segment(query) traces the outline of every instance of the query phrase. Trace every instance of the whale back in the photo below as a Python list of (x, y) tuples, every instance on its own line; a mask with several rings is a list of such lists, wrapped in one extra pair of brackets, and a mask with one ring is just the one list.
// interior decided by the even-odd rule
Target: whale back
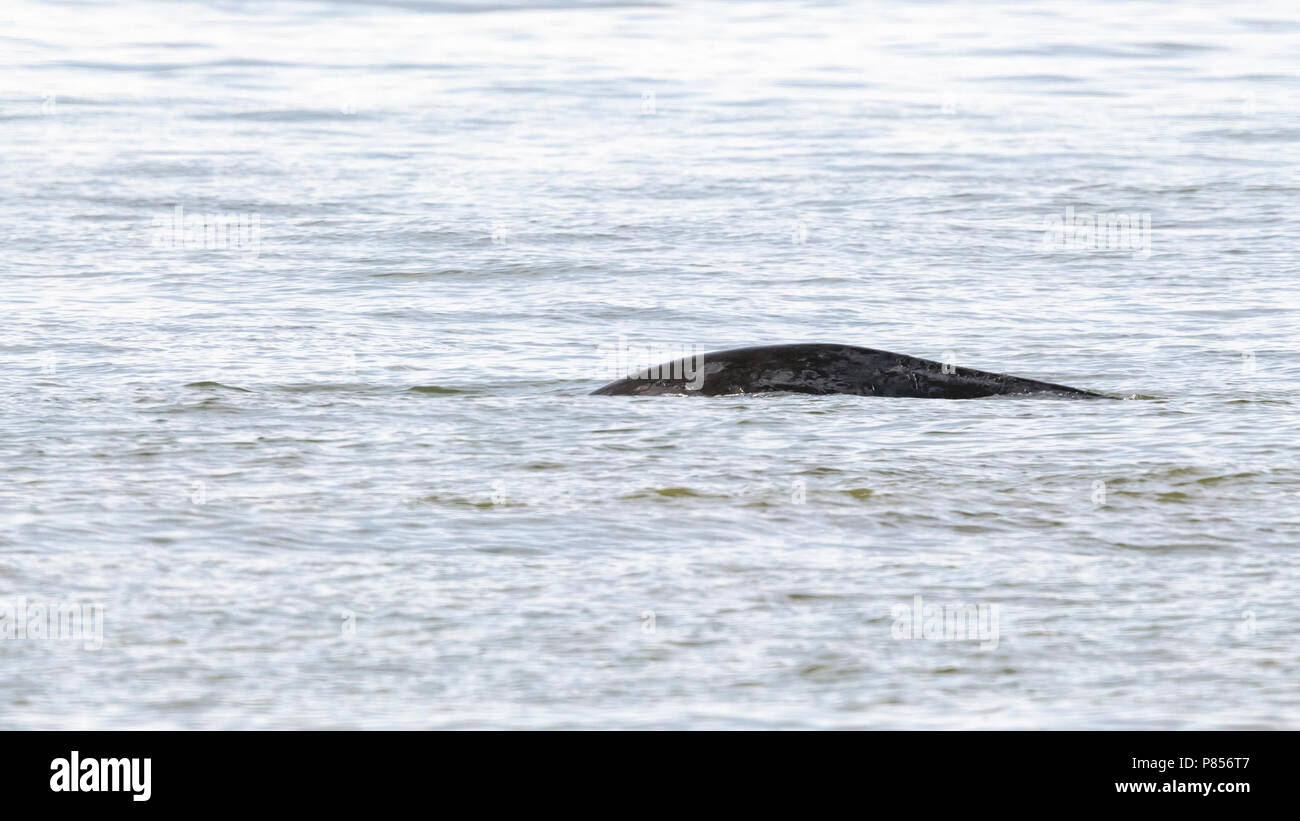
[(812, 343), (751, 347), (713, 352), (664, 363), (596, 389), (592, 395), (679, 395), (718, 396), (774, 392), (790, 392), (812, 394), (849, 394), (869, 396), (965, 399), (995, 395), (1032, 394), (1079, 397), (1099, 397), (1104, 395), (1067, 386), (945, 364), (886, 351), (845, 345)]

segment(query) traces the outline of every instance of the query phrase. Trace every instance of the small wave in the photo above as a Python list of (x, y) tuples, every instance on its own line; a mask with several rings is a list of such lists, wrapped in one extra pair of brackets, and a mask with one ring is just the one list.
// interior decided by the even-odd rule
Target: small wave
[(369, 5), (395, 7), (410, 11), (430, 13), (473, 14), (504, 12), (613, 8), (665, 8), (670, 4), (651, 0), (551, 0), (543, 3), (527, 2), (523, 0), (512, 0), (477, 2), (447, 2), (443, 0), (334, 0), (336, 5)]
[(370, 274), (371, 277), (380, 278), (397, 278), (428, 279), (443, 276), (465, 275), (471, 272), (461, 269), (445, 269), (443, 270), (428, 272), (399, 272), (401, 271), (374, 273)]
[(214, 389), (227, 390), (239, 392), (252, 392), (240, 387), (226, 385), (215, 381), (199, 381), (197, 382), (188, 383), (183, 387), (191, 388)]
[(702, 493), (687, 487), (665, 487), (661, 488), (646, 489), (619, 497), (623, 500), (663, 497), (672, 498), (727, 498), (723, 496), (716, 496)]
[(288, 110), (270, 110), (191, 115), (191, 119), (203, 121), (217, 121), (236, 120), (270, 122), (352, 121), (360, 118), (364, 119), (366, 115), (354, 113), (346, 113), (340, 110), (318, 109), (292, 109)]
[(428, 505), (485, 510), (494, 508), (517, 507), (522, 505), (505, 501), (496, 503), (490, 500), (474, 499), (458, 496), (452, 496), (437, 494), (431, 494), (415, 500), (415, 505)]

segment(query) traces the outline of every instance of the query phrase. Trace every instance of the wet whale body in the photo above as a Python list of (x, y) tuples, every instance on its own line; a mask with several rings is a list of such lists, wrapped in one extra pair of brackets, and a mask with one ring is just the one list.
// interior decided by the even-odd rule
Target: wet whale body
[(851, 394), (864, 396), (967, 399), (998, 395), (1044, 395), (1079, 398), (1092, 397), (1105, 398), (1103, 394), (1046, 382), (961, 367), (880, 350), (837, 344), (789, 344), (735, 349), (697, 355), (653, 366), (635, 375), (611, 383), (594, 391), (592, 395), (621, 395), (642, 396), (665, 395), (721, 396), (773, 392), (790, 392), (810, 394)]

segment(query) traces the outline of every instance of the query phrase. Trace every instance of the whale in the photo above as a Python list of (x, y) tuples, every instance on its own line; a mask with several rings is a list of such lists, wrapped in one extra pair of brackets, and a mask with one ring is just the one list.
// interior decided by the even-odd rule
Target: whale
[(876, 349), (838, 344), (808, 343), (747, 347), (694, 355), (657, 365), (594, 390), (591, 395), (634, 396), (727, 396), (762, 393), (845, 394), (880, 397), (970, 399), (992, 396), (1018, 395), (1069, 398), (1115, 398), (1100, 393), (1042, 381), (962, 367)]

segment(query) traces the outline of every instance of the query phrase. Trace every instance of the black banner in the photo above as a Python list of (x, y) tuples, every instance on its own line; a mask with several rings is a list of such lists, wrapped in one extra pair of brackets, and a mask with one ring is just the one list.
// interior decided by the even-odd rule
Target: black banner
[(830, 801), (868, 808), (882, 799), (923, 800), (925, 809), (1045, 808), (1110, 807), (1231, 809), (1260, 798), (1276, 803), (1288, 793), (1296, 760), (1290, 733), (1158, 732), (608, 733), (238, 732), (14, 732), (4, 734), (0, 762), (6, 796), (53, 809), (92, 810), (110, 807), (135, 812), (191, 807), (204, 809), (277, 808), (336, 810), (409, 805), (417, 801), (468, 801), (485, 808), (522, 802), (536, 809), (589, 806), (611, 812), (611, 790), (634, 808), (679, 811), (686, 808), (791, 805), (809, 807)]

